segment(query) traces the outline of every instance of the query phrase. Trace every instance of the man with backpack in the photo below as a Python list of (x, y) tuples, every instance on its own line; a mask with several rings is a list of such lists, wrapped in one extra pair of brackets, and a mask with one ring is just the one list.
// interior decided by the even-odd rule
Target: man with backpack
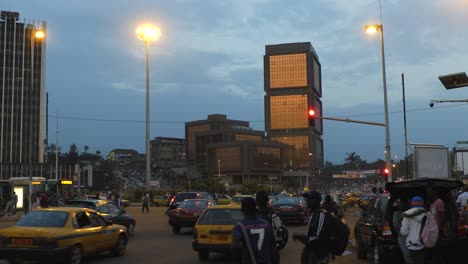
[(267, 220), (271, 224), (273, 231), (273, 241), (274, 245), (273, 258), (273, 263), (279, 263), (280, 256), (279, 251), (285, 247), (288, 241), (288, 237), (289, 233), (287, 229), (283, 224), (279, 216), (274, 213), (268, 206), (269, 199), (268, 195), (265, 190), (261, 190), (256, 193), (256, 202), (258, 209), (258, 216), (263, 219)]
[(413, 264), (420, 264), (425, 263), (425, 247), (421, 239), (421, 233), (424, 220), (426, 216), (426, 211), (424, 208), (424, 203), (423, 199), (419, 196), (412, 197), (411, 204), (412, 208), (408, 210), (403, 213), (403, 220), (401, 226), (401, 235), (406, 236), (406, 245), (408, 249), (413, 260)]
[[(444, 202), (439, 198), (437, 193), (433, 188), (429, 188), (426, 193), (427, 198), (429, 206), (428, 210), (432, 219), (434, 223), (434, 220), (437, 227), (431, 226), (431, 230), (438, 228), (437, 240), (434, 245), (431, 245), (431, 247), (427, 247), (427, 251), (426, 253), (431, 261), (429, 262), (436, 264), (440, 264), (444, 263), (441, 255), (440, 246), (440, 241), (442, 233), (442, 227), (446, 221), (445, 206)], [(427, 233), (428, 239), (430, 234)], [(432, 239), (433, 237), (436, 235), (432, 235)], [(426, 232), (430, 232), (429, 230)]]
[(299, 235), (296, 234), (292, 237), (299, 240), (305, 244), (301, 259), (303, 264), (317, 263), (318, 264), (328, 264), (331, 255), (341, 255), (345, 250), (348, 244), (349, 238), (349, 229), (345, 224), (336, 217), (329, 213), (320, 209), (321, 195), (318, 191), (310, 191), (302, 195), (307, 199), (307, 203), (311, 213), (308, 229), (307, 236)]

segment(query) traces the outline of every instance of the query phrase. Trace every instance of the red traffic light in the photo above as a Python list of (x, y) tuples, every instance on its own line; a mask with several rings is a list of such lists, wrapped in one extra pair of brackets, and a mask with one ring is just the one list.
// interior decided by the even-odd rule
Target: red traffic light
[(313, 109), (309, 109), (308, 112), (308, 116), (311, 117), (315, 117), (315, 110)]
[(384, 174), (387, 175), (389, 174), (389, 169), (387, 168), (384, 169)]

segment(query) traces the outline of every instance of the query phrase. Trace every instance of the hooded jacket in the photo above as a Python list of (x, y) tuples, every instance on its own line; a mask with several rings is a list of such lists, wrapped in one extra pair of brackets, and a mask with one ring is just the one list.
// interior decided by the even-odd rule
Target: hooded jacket
[(419, 250), (425, 248), (421, 240), (420, 236), (423, 218), (426, 216), (426, 211), (424, 208), (416, 207), (408, 210), (403, 213), (403, 219), (401, 229), (401, 235), (406, 236), (406, 246), (411, 250)]

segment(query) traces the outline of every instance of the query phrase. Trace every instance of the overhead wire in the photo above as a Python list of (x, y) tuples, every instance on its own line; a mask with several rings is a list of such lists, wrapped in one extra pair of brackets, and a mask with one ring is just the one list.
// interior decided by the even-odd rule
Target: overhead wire
[[(115, 119), (93, 118), (82, 117), (64, 116), (59, 116), (58, 118), (62, 120), (70, 120), (85, 121), (106, 122), (129, 123), (145, 123), (145, 120), (137, 120)], [(410, 109), (405, 112), (415, 112), (432, 110), (442, 108), (450, 108), (462, 106), (467, 106), (468, 104), (464, 103), (465, 104), (459, 104), (447, 106), (443, 106), (432, 108), (422, 108)], [(382, 115), (385, 113), (369, 113), (367, 114), (361, 114), (341, 116), (337, 116), (334, 118), (344, 118), (372, 116)], [(184, 124), (188, 121), (150, 121), (150, 123), (161, 124)], [(256, 123), (263, 123), (265, 120), (251, 120), (247, 122)], [(404, 111), (390, 111), (389, 114), (396, 114), (401, 113)], [(49, 118), (56, 118), (58, 117), (53, 115), (49, 115)]]

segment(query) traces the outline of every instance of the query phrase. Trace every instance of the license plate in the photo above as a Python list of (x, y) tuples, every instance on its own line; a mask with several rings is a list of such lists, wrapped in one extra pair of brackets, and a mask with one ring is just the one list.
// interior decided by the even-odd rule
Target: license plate
[(11, 240), (11, 244), (16, 245), (32, 245), (32, 239), (20, 238), (12, 238)]
[(228, 240), (229, 236), (226, 234), (220, 234), (216, 236), (217, 238), (217, 240), (224, 240), (222, 241)]

